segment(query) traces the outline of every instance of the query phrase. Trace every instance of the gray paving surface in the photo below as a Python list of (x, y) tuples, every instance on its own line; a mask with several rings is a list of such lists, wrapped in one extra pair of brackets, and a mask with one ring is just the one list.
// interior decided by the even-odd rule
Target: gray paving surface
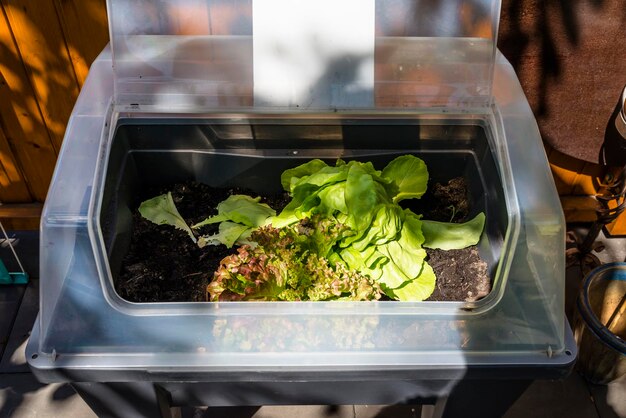
[(355, 405), (355, 418), (393, 418), (397, 417), (408, 418), (419, 418), (421, 415), (421, 407), (416, 405)]
[[(37, 382), (27, 369), (24, 357), (24, 345), (38, 309), (38, 284), (36, 280), (27, 286), (0, 286), (0, 418), (46, 417), (94, 418), (94, 414), (69, 386), (56, 384), (46, 385)], [(538, 417), (599, 418), (626, 418), (626, 377), (609, 385), (598, 386), (589, 384), (574, 372), (570, 377), (562, 381), (540, 381), (533, 383), (507, 413), (504, 418)], [(234, 408), (182, 408), (182, 417), (197, 418), (209, 417), (215, 418), (412, 418), (420, 416), (421, 408), (417, 406), (357, 405), (325, 406), (274, 406)], [(626, 251), (626, 240), (611, 240), (603, 237), (612, 257), (617, 257)], [(568, 279), (575, 289), (581, 272), (569, 269)], [(33, 269), (36, 277), (36, 266), (27, 262), (28, 268)], [(5, 254), (0, 246), (0, 257)]]
[(626, 417), (626, 376), (623, 377), (607, 385), (589, 385), (590, 391), (600, 417), (605, 418), (622, 418)]
[(36, 381), (33, 375), (29, 373), (17, 373), (13, 374), (0, 374), (0, 418), (56, 418), (60, 417), (75, 418), (95, 418), (96, 416), (68, 385), (53, 384), (49, 385), (44, 385)]
[(4, 286), (0, 288), (0, 354), (3, 352), (8, 340), (13, 323), (21, 302), (21, 300), (25, 290), (25, 286)]
[(29, 372), (24, 353), (26, 343), (36, 318), (39, 308), (39, 281), (34, 279), (27, 285), (7, 342), (4, 353), (0, 361), (0, 373), (25, 373)]
[(531, 416), (537, 418), (558, 418), (562, 417), (573, 418), (600, 418), (597, 411), (586, 383), (577, 373), (573, 373), (569, 378), (563, 381), (537, 381), (533, 383), (507, 413), (504, 418), (525, 418)]

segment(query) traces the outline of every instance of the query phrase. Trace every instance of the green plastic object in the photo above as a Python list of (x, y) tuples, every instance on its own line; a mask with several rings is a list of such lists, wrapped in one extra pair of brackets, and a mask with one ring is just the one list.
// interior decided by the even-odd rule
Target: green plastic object
[(9, 272), (1, 259), (0, 262), (0, 285), (23, 284), (27, 284), (29, 280), (28, 274), (24, 272)]

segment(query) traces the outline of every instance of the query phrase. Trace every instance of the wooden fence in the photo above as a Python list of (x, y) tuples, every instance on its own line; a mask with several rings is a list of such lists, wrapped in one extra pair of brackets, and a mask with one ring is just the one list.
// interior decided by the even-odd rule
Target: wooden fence
[(89, 66), (108, 41), (108, 33), (105, 0), (0, 0), (0, 202), (4, 203), (5, 217), (11, 216), (11, 227), (17, 228), (31, 226), (45, 198), (58, 153), (60, 149), (66, 125), (81, 87), (87, 75)]
[[(11, 228), (36, 228), (41, 207), (46, 195), (67, 122), (90, 65), (108, 41), (108, 32), (105, 0), (0, 0), (0, 203), (0, 218)], [(591, 6), (583, 2), (537, 2), (533, 0), (503, 0), (500, 33), (500, 47), (514, 65), (545, 137), (589, 139), (602, 134), (613, 105), (612, 101), (622, 80), (615, 79), (626, 67), (606, 39), (613, 39), (617, 43), (626, 36), (626, 28), (619, 19), (626, 18), (623, 0), (602, 0)], [(604, 172), (599, 165), (572, 158), (547, 146), (547, 151), (560, 195), (588, 196), (595, 194), (597, 182)], [(586, 198), (565, 205), (574, 220), (589, 220), (593, 218), (593, 201)], [(573, 120), (572, 115), (585, 115)], [(582, 121), (577, 126), (571, 121)]]

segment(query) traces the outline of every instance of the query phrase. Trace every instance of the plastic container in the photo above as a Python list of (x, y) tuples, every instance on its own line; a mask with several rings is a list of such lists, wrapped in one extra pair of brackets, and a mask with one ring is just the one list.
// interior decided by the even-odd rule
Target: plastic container
[[(446, 396), (460, 379), (509, 379), (558, 378), (567, 373), (576, 355), (564, 313), (565, 252), (564, 219), (537, 125), (511, 65), (495, 50), (500, 3), (496, 0), (429, 2), (394, 0), (376, 1), (373, 49), (368, 53), (374, 64), (372, 88), (351, 96), (355, 85), (343, 76), (356, 69), (353, 55), (338, 56), (338, 78), (328, 71), (321, 84), (328, 94), (316, 97), (309, 107), (301, 98), (290, 102), (257, 100), (254, 83), (254, 32), (250, 28), (256, 1), (164, 0), (160, 2), (108, 0), (112, 44), (95, 61), (72, 114), (42, 216), (41, 245), (41, 309), (27, 348), (27, 359), (40, 380), (48, 381), (107, 382), (156, 383), (178, 400), (190, 393), (224, 395), (217, 404), (253, 404), (299, 387), (297, 401), (340, 404), (354, 401), (399, 402), (417, 397)], [(216, 185), (245, 183), (261, 189), (274, 182), (281, 168), (309, 158), (360, 158), (384, 162), (406, 151), (429, 159), (435, 177), (459, 173), (469, 178), (476, 209), (487, 211), (487, 231), (480, 246), (494, 276), (494, 292), (479, 302), (299, 302), (131, 303), (118, 297), (113, 288), (119, 261), (129, 241), (130, 209), (147, 185), (194, 178)], [(190, 388), (197, 382), (212, 382), (211, 392)], [(350, 390), (343, 392), (327, 382), (348, 382)], [(311, 129), (331, 135), (325, 139), (310, 137)], [(309, 77), (298, 87), (317, 87)], [(371, 383), (368, 392), (355, 390)]]
[[(51, 379), (65, 367), (81, 370), (122, 370), (139, 362), (144, 372), (165, 367), (208, 371), (228, 367), (234, 374), (277, 367), (289, 370), (315, 369), (319, 370), (407, 368), (446, 364), (464, 368), (474, 364), (570, 364), (573, 350), (566, 345), (563, 292), (564, 280), (564, 221), (537, 127), (511, 67), (500, 57), (495, 68), (494, 105), (475, 111), (438, 113), (422, 111), (363, 114), (350, 113), (279, 115), (214, 112), (189, 114), (155, 113), (110, 106), (112, 78), (110, 55), (105, 51), (93, 66), (70, 123), (43, 214), (41, 243), (42, 295), (40, 315), (28, 348), (32, 366)], [(488, 223), (494, 238), (491, 258), (497, 290), (483, 304), (411, 302), (401, 303), (173, 303), (133, 304), (116, 297), (107, 250), (115, 247), (102, 232), (101, 219), (106, 207), (123, 207), (124, 200), (112, 202), (114, 196), (122, 197), (148, 182), (176, 175), (187, 177), (209, 172), (231, 180), (252, 165), (271, 166), (271, 162), (293, 160), (292, 149), (282, 145), (253, 147), (250, 142), (224, 141), (221, 149), (210, 149), (210, 133), (220, 119), (224, 126), (248, 126), (251, 119), (282, 125), (316, 123), (333, 126), (341, 123), (373, 132), (372, 124), (418, 127), (423, 136), (402, 137), (402, 145), (373, 134), (369, 146), (356, 137), (351, 147), (298, 148), (300, 158), (325, 155), (331, 159), (346, 150), (381, 159), (409, 150), (440, 159), (442, 165), (477, 175), (475, 190), (491, 219)], [(155, 158), (156, 154), (140, 149), (153, 147), (179, 156), (165, 165), (167, 171), (141, 169), (139, 185), (126, 189), (133, 181), (106, 186), (108, 173), (123, 173), (121, 163)], [(245, 349), (222, 336), (233, 331), (274, 342), (269, 350)], [(342, 337), (347, 328), (371, 335), (369, 345), (347, 344)], [(295, 341), (303, 334), (316, 343), (306, 347), (281, 348), (280, 341)], [(118, 147), (124, 135), (132, 140), (134, 152)], [(117, 210), (115, 224), (124, 224), (127, 211)], [(240, 161), (227, 171), (216, 160)], [(454, 159), (465, 153), (464, 166)], [(271, 331), (277, 329), (286, 334), (278, 336)], [(255, 184), (271, 184), (260, 179)], [(114, 195), (104, 190), (117, 190)]]
[(626, 263), (610, 263), (599, 267), (589, 273), (585, 280), (578, 299), (576, 316), (574, 322), (575, 337), (579, 346), (579, 356), (577, 366), (584, 376), (593, 383), (602, 384), (608, 383), (626, 374)]
[[(489, 142), (484, 124), (461, 119), (443, 124), (417, 118), (322, 119), (302, 118), (292, 114), (288, 117), (265, 119), (251, 118), (234, 122), (228, 118), (193, 120), (165, 119), (159, 120), (134, 118), (119, 121), (113, 140), (104, 186), (100, 221), (111, 273), (111, 281), (115, 284), (122, 259), (130, 246), (132, 214), (142, 201), (152, 197), (147, 191), (169, 187), (177, 182), (192, 180), (215, 187), (236, 187), (249, 189), (262, 195), (281, 193), (280, 176), (283, 171), (314, 158), (323, 158), (332, 165), (338, 157), (346, 161), (354, 159), (372, 162), (375, 167), (383, 167), (395, 157), (409, 153), (419, 156), (426, 162), (432, 182), (444, 182), (456, 177), (466, 178), (469, 189), (469, 199), (472, 210), (468, 219), (483, 211), (490, 220), (479, 244), (479, 251), (487, 262), (495, 287), (493, 295), (476, 303), (449, 303), (448, 313), (455, 313), (461, 304), (467, 310), (486, 309), (498, 300), (506, 281), (499, 266), (502, 246), (510, 246), (511, 242), (505, 242), (509, 221), (508, 211), (512, 203), (508, 201)], [(170, 138), (174, 136), (181, 138), (174, 143)], [(118, 297), (112, 293), (109, 298)]]

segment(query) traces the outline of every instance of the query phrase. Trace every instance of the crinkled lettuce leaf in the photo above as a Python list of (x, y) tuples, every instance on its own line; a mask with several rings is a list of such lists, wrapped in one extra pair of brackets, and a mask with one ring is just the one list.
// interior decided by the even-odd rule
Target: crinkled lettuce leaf
[(208, 245), (218, 245), (222, 244), (230, 248), (236, 243), (243, 243), (250, 235), (253, 229), (248, 226), (228, 221), (220, 222), (218, 234), (202, 236), (198, 239), (198, 246), (201, 248)]
[(280, 228), (265, 225), (252, 233), (250, 239), (257, 244), (254, 248), (248, 245), (240, 246), (237, 254), (224, 258), (207, 289), (211, 300), (259, 300), (294, 301), (310, 300), (314, 301), (329, 300), (375, 300), (380, 298), (381, 294), (380, 286), (371, 278), (347, 267), (344, 263), (331, 263), (325, 256), (344, 232), (345, 227), (322, 218), (313, 218), (288, 227)]

